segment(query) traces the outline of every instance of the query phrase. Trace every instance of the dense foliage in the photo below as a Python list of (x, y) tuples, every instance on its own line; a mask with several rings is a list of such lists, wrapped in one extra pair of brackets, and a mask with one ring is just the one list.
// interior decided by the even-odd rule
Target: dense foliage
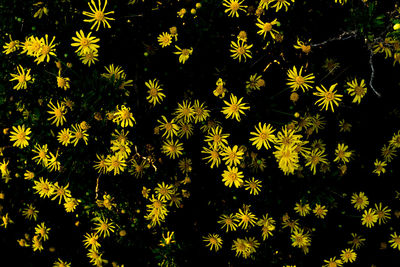
[(400, 259), (400, 192), (398, 151), (400, 147), (400, 108), (398, 94), (400, 83), (400, 7), (393, 1), (345, 0), (316, 1), (284, 0), (162, 1), (120, 0), (90, 0), (12, 1), (0, 0), (0, 119), (0, 237), (3, 260), (17, 266), (194, 266), (206, 264), (213, 266), (395, 266)]

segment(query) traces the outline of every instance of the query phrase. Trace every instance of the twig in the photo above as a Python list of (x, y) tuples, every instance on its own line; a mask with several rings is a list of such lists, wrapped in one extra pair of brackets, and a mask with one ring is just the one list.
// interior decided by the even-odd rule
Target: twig
[(98, 198), (99, 186), (99, 181), (101, 174), (101, 172), (97, 178), (95, 192), (96, 196), (95, 194), (95, 200), (99, 199)]
[(375, 75), (375, 71), (373, 63), (373, 56), (374, 54), (371, 48), (370, 53), (369, 63), (371, 68), (371, 73), (370, 78), (369, 85), (375, 94), (379, 97), (381, 97), (381, 94), (376, 91), (373, 85), (373, 80)]
[(311, 47), (315, 47), (327, 44), (328, 43), (334, 41), (341, 41), (349, 39), (357, 36), (357, 34), (355, 30), (348, 32), (344, 32), (337, 37), (331, 38), (330, 38), (327, 40), (320, 43), (315, 44), (311, 44)]

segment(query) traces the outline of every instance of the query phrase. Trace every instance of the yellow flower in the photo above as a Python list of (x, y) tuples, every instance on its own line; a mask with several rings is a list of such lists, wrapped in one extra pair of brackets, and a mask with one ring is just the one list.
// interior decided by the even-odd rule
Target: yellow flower
[(107, 166), (104, 155), (100, 155), (96, 154), (98, 161), (93, 162), (97, 165), (94, 165), (94, 167), (98, 172), (99, 173), (105, 174), (107, 170), (108, 167)]
[(216, 167), (218, 167), (221, 162), (219, 151), (219, 148), (215, 146), (211, 143), (207, 143), (209, 144), (209, 148), (205, 147), (202, 148), (204, 149), (200, 152), (206, 154), (209, 156), (204, 157), (203, 160), (208, 160), (207, 163), (211, 163), (211, 166), (209, 167), (213, 168), (215, 164)]
[(384, 224), (389, 220), (391, 219), (391, 209), (390, 209), (386, 206), (382, 208), (382, 203), (378, 203), (380, 204), (375, 204), (375, 208), (374, 210), (378, 216), (378, 220), (379, 226), (382, 222)]
[(167, 47), (168, 46), (172, 43), (172, 35), (170, 33), (164, 32), (160, 34), (157, 38), (158, 41), (160, 46), (163, 48)]
[(236, 41), (238, 42), (231, 41), (230, 46), (231, 49), (229, 51), (233, 54), (230, 56), (234, 59), (239, 59), (239, 61), (240, 63), (243, 56), (244, 60), (245, 62), (247, 58), (246, 57), (252, 58), (250, 48), (254, 47), (253, 46), (253, 44), (249, 45), (246, 43), (242, 41)]
[(204, 102), (200, 104), (199, 102), (200, 101), (196, 99), (194, 102), (193, 108), (194, 112), (194, 122), (196, 123), (201, 122), (205, 120), (210, 116), (209, 113), (211, 111), (206, 108), (208, 107), (203, 105), (205, 104)]
[(250, 77), (248, 81), (246, 81), (246, 92), (248, 93), (252, 90), (260, 90), (260, 88), (265, 86), (265, 80), (261, 78), (263, 77), (260, 75), (256, 74), (250, 75)]
[(128, 108), (123, 105), (122, 105), (120, 110), (118, 106), (117, 105), (117, 110), (114, 114), (113, 122), (116, 122), (117, 124), (122, 126), (123, 128), (128, 126), (133, 127), (133, 123), (136, 123), (135, 119), (130, 111), (130, 108)]
[(293, 233), (291, 235), (292, 246), (301, 248), (309, 246), (311, 242), (311, 238), (310, 238), (308, 233), (304, 233), (304, 231), (303, 229), (295, 228), (293, 231)]
[(224, 182), (224, 185), (230, 187), (232, 186), (232, 184), (237, 188), (241, 186), (243, 183), (243, 172), (239, 172), (237, 167), (233, 167), (227, 166), (228, 169), (223, 171), (222, 178), (223, 176), (222, 182)]
[(95, 224), (94, 222), (95, 226), (94, 230), (96, 231), (96, 234), (98, 234), (101, 236), (105, 237), (110, 236), (110, 232), (114, 232), (115, 226), (113, 221), (108, 219), (109, 218), (101, 217), (96, 217), (94, 218)]
[(258, 219), (257, 218), (254, 214), (249, 211), (250, 206), (246, 205), (243, 205), (243, 208), (239, 208), (239, 211), (235, 214), (235, 218), (234, 219), (236, 223), (237, 221), (239, 228), (241, 225), (242, 229), (247, 229), (250, 223), (250, 226), (254, 226), (256, 223)]
[(311, 209), (308, 203), (304, 204), (304, 205), (300, 202), (301, 203), (296, 203), (295, 206), (294, 210), (301, 216), (303, 216), (303, 217), (309, 214), (311, 210)]
[(57, 138), (60, 143), (65, 146), (69, 146), (67, 145), (71, 143), (70, 142), (72, 136), (69, 130), (64, 128), (58, 134)]
[(316, 173), (316, 168), (318, 164), (328, 164), (328, 162), (324, 153), (324, 150), (317, 149), (313, 149), (310, 154), (306, 155), (306, 162), (305, 166), (310, 166), (310, 170), (312, 171), (315, 176)]
[(250, 190), (250, 194), (254, 195), (258, 195), (261, 190), (262, 184), (261, 186), (261, 181), (257, 180), (259, 179), (254, 179), (254, 177), (250, 179), (245, 181), (244, 184), (245, 190)]
[(304, 92), (312, 88), (312, 83), (313, 85), (315, 77), (312, 73), (305, 76), (302, 76), (302, 71), (303, 67), (300, 68), (299, 72), (297, 72), (297, 70), (295, 66), (293, 66), (293, 70), (289, 69), (287, 73), (288, 78), (286, 79), (288, 80), (287, 84), (292, 90), (292, 92), (297, 91), (300, 87)]
[(226, 115), (225, 118), (228, 119), (228, 118), (235, 119), (238, 121), (240, 121), (240, 114), (245, 114), (243, 110), (251, 109), (250, 108), (250, 107), (245, 105), (248, 103), (242, 103), (242, 101), (243, 97), (238, 100), (237, 101), (237, 97), (235, 95), (231, 94), (230, 97), (230, 103), (224, 100), (224, 102), (227, 106), (222, 108), (222, 110), (221, 112)]
[(388, 164), (384, 161), (380, 161), (376, 159), (374, 163), (375, 167), (375, 170), (374, 168), (373, 173), (376, 173), (379, 177), (381, 173), (385, 173), (386, 171), (384, 167)]
[(57, 181), (52, 185), (53, 189), (53, 198), (52, 196), (51, 200), (56, 200), (58, 197), (59, 199), (58, 205), (59, 203), (60, 205), (62, 200), (67, 201), (70, 197), (71, 199), (71, 191), (67, 189), (69, 187), (69, 183), (65, 186), (59, 186)]
[(323, 219), (326, 215), (328, 211), (325, 206), (321, 206), (320, 204), (316, 204), (315, 209), (314, 207), (313, 213), (314, 213), (316, 217), (321, 218)]
[(64, 115), (65, 115), (67, 111), (65, 108), (65, 106), (57, 101), (57, 106), (55, 106), (52, 102), (52, 100), (51, 99), (48, 105), (47, 105), (51, 110), (52, 111), (47, 111), (49, 114), (53, 115), (52, 117), (48, 118), (49, 121), (54, 120), (50, 123), (52, 124), (56, 124), (57, 128), (60, 124), (62, 126), (66, 119)]
[(45, 241), (50, 237), (48, 237), (48, 233), (52, 229), (45, 226), (44, 222), (41, 222), (43, 223), (37, 225), (35, 228), (35, 235), (39, 236), (39, 239)]
[(18, 84), (13, 87), (13, 89), (18, 90), (23, 89), (27, 89), (27, 82), (32, 80), (32, 78), (30, 74), (31, 69), (27, 69), (27, 70), (26, 74), (24, 69), (20, 64), (17, 68), (18, 74), (9, 74), (14, 78), (10, 79), (10, 81), (17, 80), (18, 82)]
[(352, 151), (346, 151), (348, 150), (348, 146), (342, 143), (342, 144), (339, 143), (337, 148), (335, 149), (335, 153), (336, 157), (334, 160), (334, 162), (340, 162), (340, 161), (344, 163), (345, 165), (348, 161), (349, 163), (350, 158), (352, 155)]
[(25, 125), (20, 126), (19, 124), (16, 128), (14, 125), (12, 128), (14, 130), (10, 132), (10, 140), (11, 142), (15, 141), (12, 145), (21, 148), (23, 148), (29, 145), (28, 140), (30, 140), (30, 136), (27, 136), (31, 133), (31, 129), (29, 128), (25, 128)]
[(46, 62), (49, 62), (50, 60), (50, 55), (56, 57), (55, 50), (55, 44), (53, 44), (53, 43), (55, 39), (54, 35), (53, 37), (50, 43), (49, 43), (48, 39), (48, 35), (46, 33), (45, 38), (44, 40), (42, 37), (41, 42), (41, 47), (37, 55), (36, 54), (37, 58), (36, 57), (35, 62), (38, 64), (46, 60)]
[(223, 151), (220, 153), (224, 160), (226, 165), (230, 167), (230, 166), (234, 165), (235, 166), (239, 165), (241, 160), (243, 160), (243, 158), (244, 152), (236, 145), (234, 145), (232, 149), (230, 146), (223, 147)]
[(362, 225), (366, 225), (366, 227), (370, 228), (374, 226), (374, 225), (378, 220), (378, 216), (375, 211), (370, 208), (371, 209), (365, 210), (364, 209), (364, 214), (362, 216), (362, 220), (361, 218), (362, 224)]
[(247, 6), (241, 4), (245, 1), (243, 0), (242, 1), (236, 0), (224, 0), (223, 2), (223, 6), (227, 7), (224, 12), (226, 13), (230, 12), (229, 13), (228, 15), (232, 17), (234, 16), (239, 17), (239, 15), (238, 11), (242, 11), (246, 12), (246, 10)]
[(114, 172), (114, 176), (118, 174), (120, 174), (120, 172), (123, 172), (125, 167), (127, 166), (124, 158), (119, 154), (115, 154), (117, 155), (108, 155), (106, 159), (105, 158), (105, 163), (108, 167), (107, 166), (107, 171), (109, 172), (113, 171)]
[(235, 217), (234, 214), (226, 215), (224, 214), (220, 216), (219, 219), (218, 223), (221, 224), (222, 224), (221, 229), (222, 229), (226, 228), (226, 232), (231, 231), (236, 231), (237, 225), (235, 221), (234, 220)]
[(155, 192), (158, 199), (163, 200), (170, 200), (172, 196), (175, 192), (175, 190), (174, 186), (169, 184), (165, 184), (163, 181), (160, 185), (160, 183), (157, 184), (157, 187), (155, 187), (154, 192)]
[(223, 148), (228, 145), (228, 141), (227, 138), (231, 135), (222, 133), (222, 127), (218, 126), (214, 128), (213, 129), (212, 127), (208, 134), (208, 135), (205, 136), (205, 142), (209, 142), (213, 144), (211, 145), (217, 148), (221, 147)]
[(214, 95), (220, 98), (224, 98), (225, 94), (228, 91), (226, 90), (228, 89), (224, 88), (225, 82), (220, 78), (219, 78), (216, 83), (217, 87), (216, 88), (213, 92)]
[(392, 244), (390, 245), (392, 248), (400, 250), (400, 236), (395, 232), (389, 236), (392, 238), (388, 242)]
[(274, 40), (275, 38), (275, 34), (279, 32), (273, 28), (273, 26), (278, 24), (277, 18), (270, 22), (265, 22), (265, 23), (260, 20), (260, 18), (259, 18), (257, 19), (258, 23), (256, 23), (256, 27), (257, 26), (261, 29), (256, 33), (260, 35), (265, 39), (266, 34), (268, 34), (269, 33)]
[(90, 68), (91, 64), (95, 64), (95, 61), (98, 61), (98, 55), (97, 51), (93, 50), (90, 50), (89, 52), (85, 54), (81, 54), (80, 56), (80, 60), (81, 60), (83, 64), (88, 65)]
[(43, 39), (40, 39), (34, 36), (29, 36), (31, 37), (26, 38), (26, 40), (23, 44), (22, 49), (23, 47), (23, 51), (20, 53), (27, 53), (27, 55), (36, 57), (39, 55), (42, 45)]
[(172, 53), (179, 55), (179, 63), (180, 63), (184, 64), (189, 57), (193, 52), (193, 48), (187, 49), (188, 48), (182, 49), (175, 45), (175, 47), (178, 51)]
[(236, 252), (236, 256), (241, 256), (245, 258), (249, 257), (249, 256), (251, 253), (250, 249), (250, 245), (247, 243), (245, 239), (236, 238), (238, 239), (234, 240), (233, 239), (233, 244), (231, 250), (233, 250)]
[(363, 238), (360, 234), (360, 236), (354, 233), (351, 233), (353, 239), (352, 240), (347, 242), (349, 245), (352, 245), (352, 248), (358, 249), (363, 245), (366, 240), (367, 239)]
[(84, 55), (89, 53), (93, 51), (97, 52), (99, 47), (96, 43), (100, 41), (100, 39), (95, 37), (96, 36), (91, 36), (92, 32), (90, 32), (86, 37), (82, 30), (78, 31), (80, 32), (76, 32), (76, 37), (72, 37), (73, 41), (76, 41), (70, 45), (74, 47), (78, 47), (79, 48), (75, 51), (76, 53), (80, 52), (80, 55)]
[(81, 129), (83, 128), (79, 125), (81, 124), (74, 124), (76, 125), (72, 125), (73, 130), (71, 132), (72, 143), (76, 146), (78, 142), (82, 139), (85, 143), (87, 146), (88, 142), (88, 134), (86, 133), (86, 129)]
[[(272, 8), (276, 7), (275, 12), (277, 12), (282, 8), (284, 7), (285, 8), (285, 12), (289, 11), (288, 10), (288, 6), (290, 6), (290, 2), (286, 0), (276, 0), (276, 3), (270, 7)], [(294, 2), (294, 0), (291, 1)]]
[[(343, 5), (348, 2), (346, 1), (348, 0), (335, 0), (335, 3), (339, 3), (339, 4)], [(365, 1), (367, 0), (362, 0)]]
[(324, 260), (324, 263), (327, 263), (322, 267), (341, 267), (342, 265), (342, 261), (340, 259), (336, 259), (336, 257), (333, 257), (328, 260)]
[(164, 130), (162, 137), (163, 137), (166, 135), (167, 140), (168, 139), (172, 138), (171, 139), (178, 134), (179, 127), (175, 122), (175, 118), (174, 118), (170, 121), (168, 121), (166, 117), (163, 115), (161, 116), (162, 120), (157, 120), (157, 121), (159, 124), (159, 128), (160, 130)]
[(183, 154), (183, 146), (178, 140), (175, 141), (171, 140), (173, 139), (164, 141), (162, 147), (162, 153), (166, 154), (168, 157), (173, 159), (178, 158)]
[(48, 151), (47, 144), (41, 146), (38, 144), (36, 144), (34, 149), (32, 149), (32, 152), (36, 153), (37, 155), (32, 158), (32, 159), (36, 161), (37, 165), (38, 164), (42, 163), (43, 166), (46, 166), (47, 165), (48, 157), (47, 153)]
[(351, 198), (351, 202), (357, 210), (362, 210), (366, 208), (368, 206), (369, 202), (367, 197), (364, 192), (360, 192), (359, 194), (353, 193), (352, 197)]
[(223, 242), (221, 237), (217, 234), (208, 234), (208, 236), (203, 236), (203, 241), (208, 243), (207, 244), (206, 247), (210, 247), (210, 251), (212, 251), (214, 248), (214, 251), (218, 251), (222, 246), (222, 244)]
[(186, 101), (185, 99), (182, 104), (178, 103), (178, 108), (175, 109), (174, 115), (177, 117), (174, 117), (178, 120), (182, 119), (184, 123), (185, 122), (191, 122), (194, 116), (194, 110), (192, 105), (190, 101)]
[(311, 51), (311, 45), (309, 44), (311, 40), (310, 38), (307, 43), (307, 44), (303, 42), (298, 39), (297, 40), (297, 45), (294, 45), (294, 48), (302, 50), (302, 52), (306, 54), (307, 56)]
[(27, 219), (36, 221), (38, 216), (39, 211), (31, 204), (28, 204), (26, 208), (22, 211), (22, 215)]
[(15, 51), (19, 48), (20, 45), (18, 40), (12, 40), (12, 38), (10, 34), (9, 37), (10, 41), (9, 43), (5, 43), (5, 45), (3, 45), (3, 53), (7, 55)]
[(349, 262), (351, 263), (355, 261), (357, 256), (357, 254), (352, 250), (354, 249), (346, 249), (341, 251), (341, 260), (345, 263)]
[(70, 79), (67, 77), (61, 77), (61, 75), (60, 70), (57, 77), (57, 85), (58, 87), (63, 89), (66, 90), (70, 88), (70, 83), (69, 85)]
[(299, 168), (299, 158), (298, 154), (295, 150), (295, 145), (291, 144), (292, 145), (282, 145), (274, 148), (278, 149), (273, 153), (276, 159), (279, 164), (279, 168), (283, 171), (285, 175), (292, 174), (293, 174), (296, 169)]
[(101, 246), (99, 242), (98, 241), (99, 235), (98, 237), (97, 233), (87, 233), (84, 235), (84, 239), (83, 241), (85, 248), (88, 248), (90, 246), (91, 248), (96, 250)]
[(367, 91), (367, 89), (365, 86), (365, 82), (363, 78), (360, 83), (359, 85), (356, 78), (350, 82), (346, 82), (349, 87), (346, 89), (350, 96), (354, 96), (353, 103), (357, 103), (360, 104), (361, 100), (365, 95)]
[(159, 245), (163, 247), (164, 247), (173, 243), (177, 243), (175, 242), (177, 241), (173, 240), (174, 232), (167, 231), (166, 237), (163, 232), (162, 237), (162, 239)]
[(255, 128), (256, 132), (251, 132), (249, 133), (255, 137), (253, 137), (248, 140), (253, 142), (252, 145), (257, 146), (255, 147), (259, 150), (264, 146), (267, 150), (271, 147), (270, 142), (275, 143), (276, 138), (274, 134), (273, 134), (275, 131), (270, 124), (266, 125), (266, 123), (261, 124), (261, 122), (259, 122), (258, 127), (258, 129), (256, 125)]
[(340, 101), (343, 96), (344, 95), (339, 94), (338, 95), (336, 90), (334, 90), (337, 85), (337, 83), (331, 86), (330, 87), (328, 91), (322, 84), (321, 87), (323, 88), (321, 88), (317, 86), (316, 88), (318, 92), (314, 92), (313, 94), (320, 97), (320, 98), (314, 103), (319, 105), (317, 106), (322, 106), (321, 111), (323, 109), (328, 110), (328, 107), (330, 107), (333, 113), (334, 111), (334, 103), (337, 107), (338, 106)]
[(46, 166), (50, 171), (59, 171), (61, 166), (61, 163), (57, 160), (59, 155), (57, 150), (55, 156), (51, 151), (50, 153), (48, 163)]
[(48, 8), (45, 6), (43, 2), (38, 2), (32, 5), (37, 6), (39, 6), (39, 9), (35, 12), (34, 17), (34, 18), (38, 18), (41, 19), (44, 13), (47, 16), (49, 12)]
[(165, 96), (165, 94), (161, 92), (163, 91), (163, 90), (159, 84), (159, 81), (156, 79), (152, 80), (147, 81), (149, 82), (145, 82), (146, 87), (149, 89), (148, 92), (149, 95), (146, 98), (151, 105), (152, 103), (155, 107), (156, 104), (160, 104)]
[(384, 145), (381, 150), (381, 154), (385, 161), (387, 162), (391, 162), (395, 156), (397, 156), (396, 152), (396, 148), (390, 144), (388, 145)]
[(107, 20), (116, 20), (113, 18), (107, 17), (107, 15), (114, 14), (114, 11), (106, 12), (104, 12), (107, 4), (107, 0), (105, 0), (105, 2), (103, 8), (101, 8), (101, 2), (102, 1), (98, 0), (98, 8), (95, 4), (94, 0), (90, 0), (92, 2), (88, 3), (89, 7), (92, 12), (83, 11), (83, 15), (87, 16), (91, 19), (84, 19), (84, 22), (94, 22), (91, 28), (91, 31), (97, 24), (96, 32), (99, 28), (101, 23), (102, 23), (104, 28), (105, 27), (112, 28)]
[(67, 213), (74, 212), (74, 211), (81, 201), (81, 200), (73, 198), (69, 198), (65, 200), (64, 206), (65, 210)]
[(41, 177), (40, 176), (39, 181), (34, 181), (34, 185), (35, 184), (32, 188), (36, 190), (35, 194), (36, 193), (40, 195), (40, 197), (44, 198), (49, 197), (53, 194), (53, 190), (52, 183), (47, 180), (43, 180), (43, 177)]
[(64, 261), (62, 261), (59, 257), (56, 262), (53, 263), (53, 267), (71, 267), (71, 263)]

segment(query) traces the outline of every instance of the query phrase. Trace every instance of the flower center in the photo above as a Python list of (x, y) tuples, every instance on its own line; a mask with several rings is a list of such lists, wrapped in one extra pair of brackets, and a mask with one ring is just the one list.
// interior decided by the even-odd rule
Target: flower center
[(326, 101), (330, 101), (334, 100), (334, 95), (335, 97), (334, 93), (330, 92), (326, 92), (325, 95), (325, 99)]
[(165, 128), (167, 131), (171, 131), (172, 129), (172, 123), (167, 123), (165, 124)]
[(153, 203), (155, 204), (153, 204), (155, 209), (158, 209), (162, 207), (162, 205), (161, 201), (158, 200)]
[(17, 137), (18, 140), (25, 140), (26, 133), (25, 132), (22, 132), (18, 133), (16, 137)]
[(240, 56), (241, 55), (245, 54), (246, 50), (245, 47), (241, 46), (239, 48), (238, 46), (237, 52)]
[(235, 2), (232, 2), (230, 6), (230, 9), (234, 12), (236, 12), (239, 8), (240, 7), (239, 3)]
[(25, 75), (21, 75), (19, 76), (18, 77), (18, 82), (21, 83), (25, 82), (26, 80)]
[(188, 56), (190, 52), (188, 49), (182, 49), (182, 55), (184, 56)]
[(124, 119), (125, 120), (130, 118), (131, 114), (129, 111), (130, 110), (123, 110), (121, 115), (122, 119)]
[(232, 112), (233, 113), (234, 113), (238, 112), (239, 108), (240, 107), (236, 104), (232, 104), (230, 108)]
[(236, 173), (231, 173), (229, 174), (229, 178), (231, 181), (235, 181), (237, 178), (237, 177)]
[(364, 94), (364, 88), (360, 87), (361, 86), (356, 86), (354, 89), (356, 95), (359, 96), (363, 96)]
[(50, 51), (50, 46), (46, 45), (45, 44), (42, 48), (41, 53), (43, 55), (47, 55)]
[(101, 11), (96, 11), (95, 15), (94, 13), (94, 18), (98, 21), (103, 21), (104, 19), (104, 13)]
[(263, 30), (266, 32), (271, 31), (272, 27), (271, 23), (265, 23), (263, 26)]
[(154, 87), (150, 89), (149, 92), (150, 96), (154, 97), (157, 96), (157, 92), (158, 94), (157, 89), (155, 89)]
[(57, 118), (61, 118), (63, 115), (61, 109), (56, 109), (54, 112), (54, 113)]
[(297, 84), (301, 86), (303, 84), (304, 84), (305, 81), (303, 77), (301, 76), (297, 76), (295, 79), (297, 83)]
[(81, 42), (81, 46), (86, 47), (88, 46), (89, 42), (90, 41), (86, 38), (82, 38), (80, 44)]

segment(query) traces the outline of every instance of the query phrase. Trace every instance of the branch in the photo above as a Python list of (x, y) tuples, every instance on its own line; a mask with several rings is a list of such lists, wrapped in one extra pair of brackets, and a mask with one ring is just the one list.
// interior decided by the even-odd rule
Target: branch
[(371, 69), (371, 73), (370, 78), (369, 85), (375, 94), (379, 97), (381, 97), (381, 94), (375, 90), (374, 86), (373, 85), (373, 81), (375, 74), (375, 69), (373, 63), (373, 58), (374, 54), (371, 48), (370, 53), (369, 62)]
[(357, 34), (356, 30), (355, 30), (348, 32), (344, 32), (337, 37), (334, 37), (330, 38), (327, 40), (320, 43), (315, 44), (311, 44), (311, 47), (315, 47), (327, 44), (328, 43), (334, 41), (341, 41), (349, 39), (357, 36)]

